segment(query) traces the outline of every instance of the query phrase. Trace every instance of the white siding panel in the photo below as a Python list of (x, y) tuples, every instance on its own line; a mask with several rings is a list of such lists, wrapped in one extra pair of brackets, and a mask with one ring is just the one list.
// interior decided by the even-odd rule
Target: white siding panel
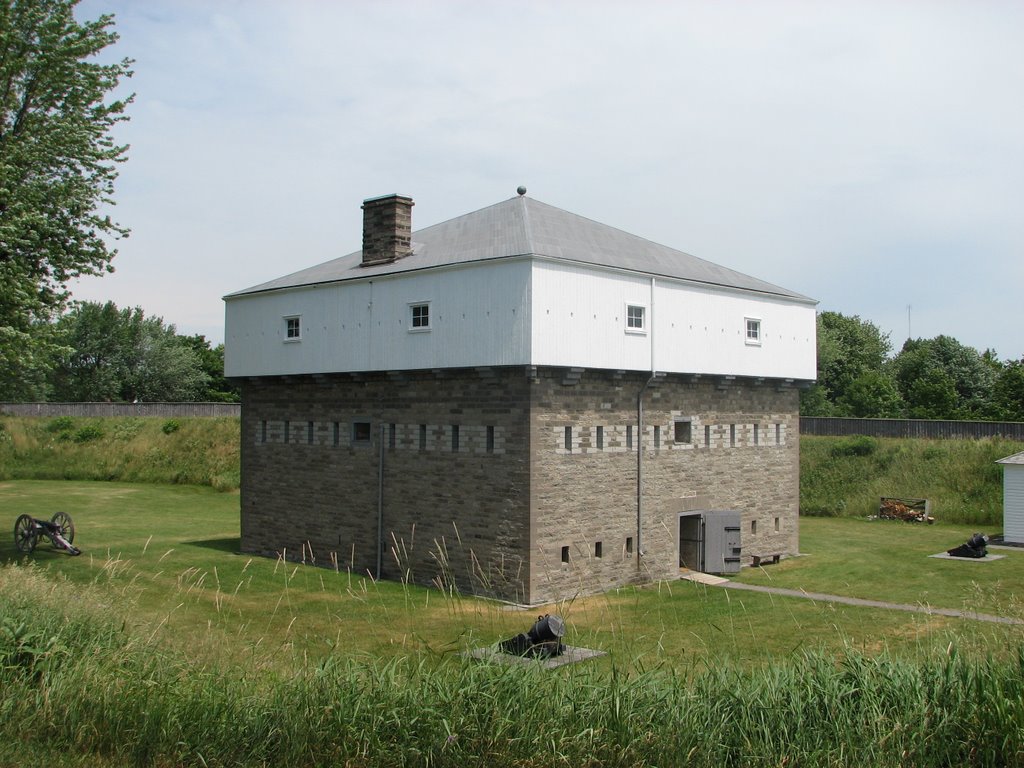
[(1006, 541), (1024, 544), (1024, 465), (1004, 464), (1004, 513), (1003, 534)]
[[(428, 368), (526, 364), (529, 360), (529, 324), (528, 309), (530, 270), (527, 261), (440, 270), (237, 297), (226, 301), (225, 340), (225, 367), (227, 376), (249, 376), (382, 370), (411, 370)], [(410, 331), (410, 303), (430, 302), (430, 331)], [(284, 340), (284, 317), (300, 316), (303, 339), (297, 343)]]
[(628, 303), (649, 307), (651, 284), (649, 278), (605, 272), (573, 265), (536, 262), (533, 271), (533, 322), (532, 343), (534, 364), (632, 370), (650, 370), (650, 334), (625, 333), (625, 313)]
[[(655, 367), (664, 371), (813, 380), (816, 376), (816, 314), (813, 306), (760, 295), (716, 290), (658, 279), (655, 294), (654, 323), (656, 344)], [(746, 322), (748, 318), (760, 320), (760, 344), (748, 344), (746, 337)]]
[[(810, 304), (787, 301), (750, 293), (710, 289), (660, 278), (652, 279), (579, 266), (537, 262), (533, 271), (533, 360), (535, 364), (620, 369), (802, 379), (813, 380), (816, 376), (815, 308)], [(629, 303), (647, 307), (647, 333), (640, 335), (626, 332), (624, 312)], [(761, 320), (761, 344), (746, 344), (745, 321), (747, 317)]]

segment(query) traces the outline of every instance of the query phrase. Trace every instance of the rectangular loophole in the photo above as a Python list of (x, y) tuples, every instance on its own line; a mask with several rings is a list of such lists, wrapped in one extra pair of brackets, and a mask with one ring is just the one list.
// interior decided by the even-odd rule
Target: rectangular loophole
[(565, 564), (569, 564), (569, 546), (562, 546), (561, 549), (561, 563)]

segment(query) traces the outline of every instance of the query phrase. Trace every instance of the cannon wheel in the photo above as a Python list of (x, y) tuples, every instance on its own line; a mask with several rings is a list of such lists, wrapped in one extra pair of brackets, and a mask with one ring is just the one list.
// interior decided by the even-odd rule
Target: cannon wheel
[(71, 517), (67, 513), (61, 512), (57, 512), (52, 517), (51, 522), (59, 527), (61, 536), (69, 543), (73, 543), (75, 532), (74, 524)]
[(33, 518), (26, 514), (22, 514), (17, 518), (14, 529), (14, 535), (16, 548), (21, 552), (25, 554), (31, 553), (34, 549), (38, 540), (38, 533)]

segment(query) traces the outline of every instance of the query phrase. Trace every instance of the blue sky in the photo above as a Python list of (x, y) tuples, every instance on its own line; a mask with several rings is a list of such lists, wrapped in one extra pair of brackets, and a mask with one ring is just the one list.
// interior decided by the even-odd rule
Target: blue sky
[(859, 315), (889, 332), (896, 351), (906, 338), (946, 334), (1005, 359), (1024, 358), (1024, 2), (999, 2), (747, 2), (453, 1), (83, 0), (76, 13), (81, 20), (112, 11), (121, 38), (111, 55), (135, 58), (130, 119), (117, 136), (132, 147), (117, 184), (115, 218), (133, 229), (114, 262), (116, 274), (73, 283), (75, 298), (138, 306), (187, 332), (223, 340), (223, 295), (359, 249), (362, 199), (394, 192), (413, 196), (416, 229), (511, 198), (520, 184), (545, 202), (789, 288), (819, 300), (819, 309)]

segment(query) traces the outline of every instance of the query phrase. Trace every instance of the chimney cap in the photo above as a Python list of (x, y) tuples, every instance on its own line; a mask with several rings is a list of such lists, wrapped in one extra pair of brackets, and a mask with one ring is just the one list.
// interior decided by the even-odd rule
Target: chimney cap
[(363, 204), (373, 203), (386, 200), (399, 200), (412, 202), (413, 198), (411, 196), (394, 193), (382, 195), (363, 199)]

